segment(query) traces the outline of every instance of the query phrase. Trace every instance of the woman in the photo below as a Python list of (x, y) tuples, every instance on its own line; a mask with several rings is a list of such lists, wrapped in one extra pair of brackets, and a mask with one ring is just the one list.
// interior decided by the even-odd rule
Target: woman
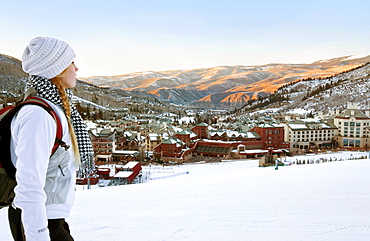
[(37, 96), (45, 99), (56, 112), (61, 120), (63, 131), (62, 140), (70, 146), (67, 150), (61, 147), (51, 156), (51, 151), (55, 141), (56, 127), (54, 119), (43, 108), (33, 105), (24, 106), (13, 119), (11, 126), (11, 147), (12, 161), (17, 170), (16, 175), (17, 185), (15, 189), (15, 198), (13, 202), (13, 207), (9, 207), (9, 220), (12, 233), (15, 240), (39, 241), (48, 240), (73, 240), (65, 219), (69, 216), (74, 200), (76, 169), (80, 164), (91, 165), (93, 153), (90, 140), (82, 120), (75, 107), (70, 104), (71, 92), (69, 88), (75, 87), (77, 68), (74, 63), (75, 53), (68, 44), (60, 40), (48, 37), (38, 37), (31, 40), (22, 57), (22, 69), (30, 75), (26, 88), (34, 87)]

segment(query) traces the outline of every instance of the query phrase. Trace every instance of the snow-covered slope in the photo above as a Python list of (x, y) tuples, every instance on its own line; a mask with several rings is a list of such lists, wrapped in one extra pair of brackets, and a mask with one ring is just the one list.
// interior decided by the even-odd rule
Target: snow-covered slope
[[(256, 241), (260, 240), (315, 241), (346, 241), (351, 240), (362, 241), (369, 240), (370, 234), (369, 204), (370, 196), (369, 175), (370, 161), (369, 159), (330, 162), (318, 164), (284, 166), (275, 171), (273, 167), (258, 169), (256, 160), (228, 162), (215, 164), (184, 165), (173, 169), (177, 173), (188, 171), (190, 173), (164, 179), (152, 180), (146, 183), (114, 187), (97, 188), (89, 190), (78, 190), (75, 205), (68, 221), (75, 240), (83, 241), (98, 240), (162, 241), (183, 240), (196, 241), (247, 240)], [(1, 209), (0, 214), (0, 240), (11, 240), (6, 220), (6, 209)], [(367, 153), (333, 153), (333, 158), (344, 159), (367, 155)], [(323, 156), (298, 156), (293, 159), (319, 159)]]

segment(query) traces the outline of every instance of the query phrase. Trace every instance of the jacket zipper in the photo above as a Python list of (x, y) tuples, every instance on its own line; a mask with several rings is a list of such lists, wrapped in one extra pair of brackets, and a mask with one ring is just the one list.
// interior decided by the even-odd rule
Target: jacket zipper
[(60, 173), (58, 170), (57, 175), (58, 176), (56, 176), (54, 185), (52, 191), (52, 193), (55, 193), (57, 189), (58, 185), (57, 186), (60, 177), (62, 176), (60, 175), (65, 176), (64, 172), (63, 171), (61, 166), (59, 164), (58, 167), (60, 171)]
[(64, 172), (63, 171), (61, 166), (59, 164), (58, 167), (60, 170), (62, 175), (65, 176)]

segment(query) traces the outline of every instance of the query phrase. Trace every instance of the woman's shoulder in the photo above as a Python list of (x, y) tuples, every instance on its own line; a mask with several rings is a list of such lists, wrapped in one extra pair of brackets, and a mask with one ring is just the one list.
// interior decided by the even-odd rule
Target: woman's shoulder
[(64, 112), (61, 106), (58, 105), (49, 100), (39, 97), (40, 98), (48, 103), (53, 110), (57, 113), (60, 118), (63, 118), (64, 114)]
[(14, 119), (17, 122), (34, 121), (32, 122), (42, 123), (54, 121), (52, 117), (43, 107), (36, 105), (29, 104), (24, 106), (19, 110)]

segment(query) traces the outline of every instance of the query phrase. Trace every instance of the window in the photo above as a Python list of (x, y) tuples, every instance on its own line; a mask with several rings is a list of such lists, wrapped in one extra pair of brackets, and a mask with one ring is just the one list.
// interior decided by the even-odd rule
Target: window
[(360, 140), (355, 140), (355, 147), (360, 147)]
[(343, 139), (343, 146), (348, 146), (348, 139)]
[(348, 126), (348, 122), (344, 122), (344, 126)]
[(350, 126), (355, 126), (355, 122), (350, 122)]
[(349, 140), (349, 145), (350, 147), (354, 147), (354, 140), (352, 139)]

